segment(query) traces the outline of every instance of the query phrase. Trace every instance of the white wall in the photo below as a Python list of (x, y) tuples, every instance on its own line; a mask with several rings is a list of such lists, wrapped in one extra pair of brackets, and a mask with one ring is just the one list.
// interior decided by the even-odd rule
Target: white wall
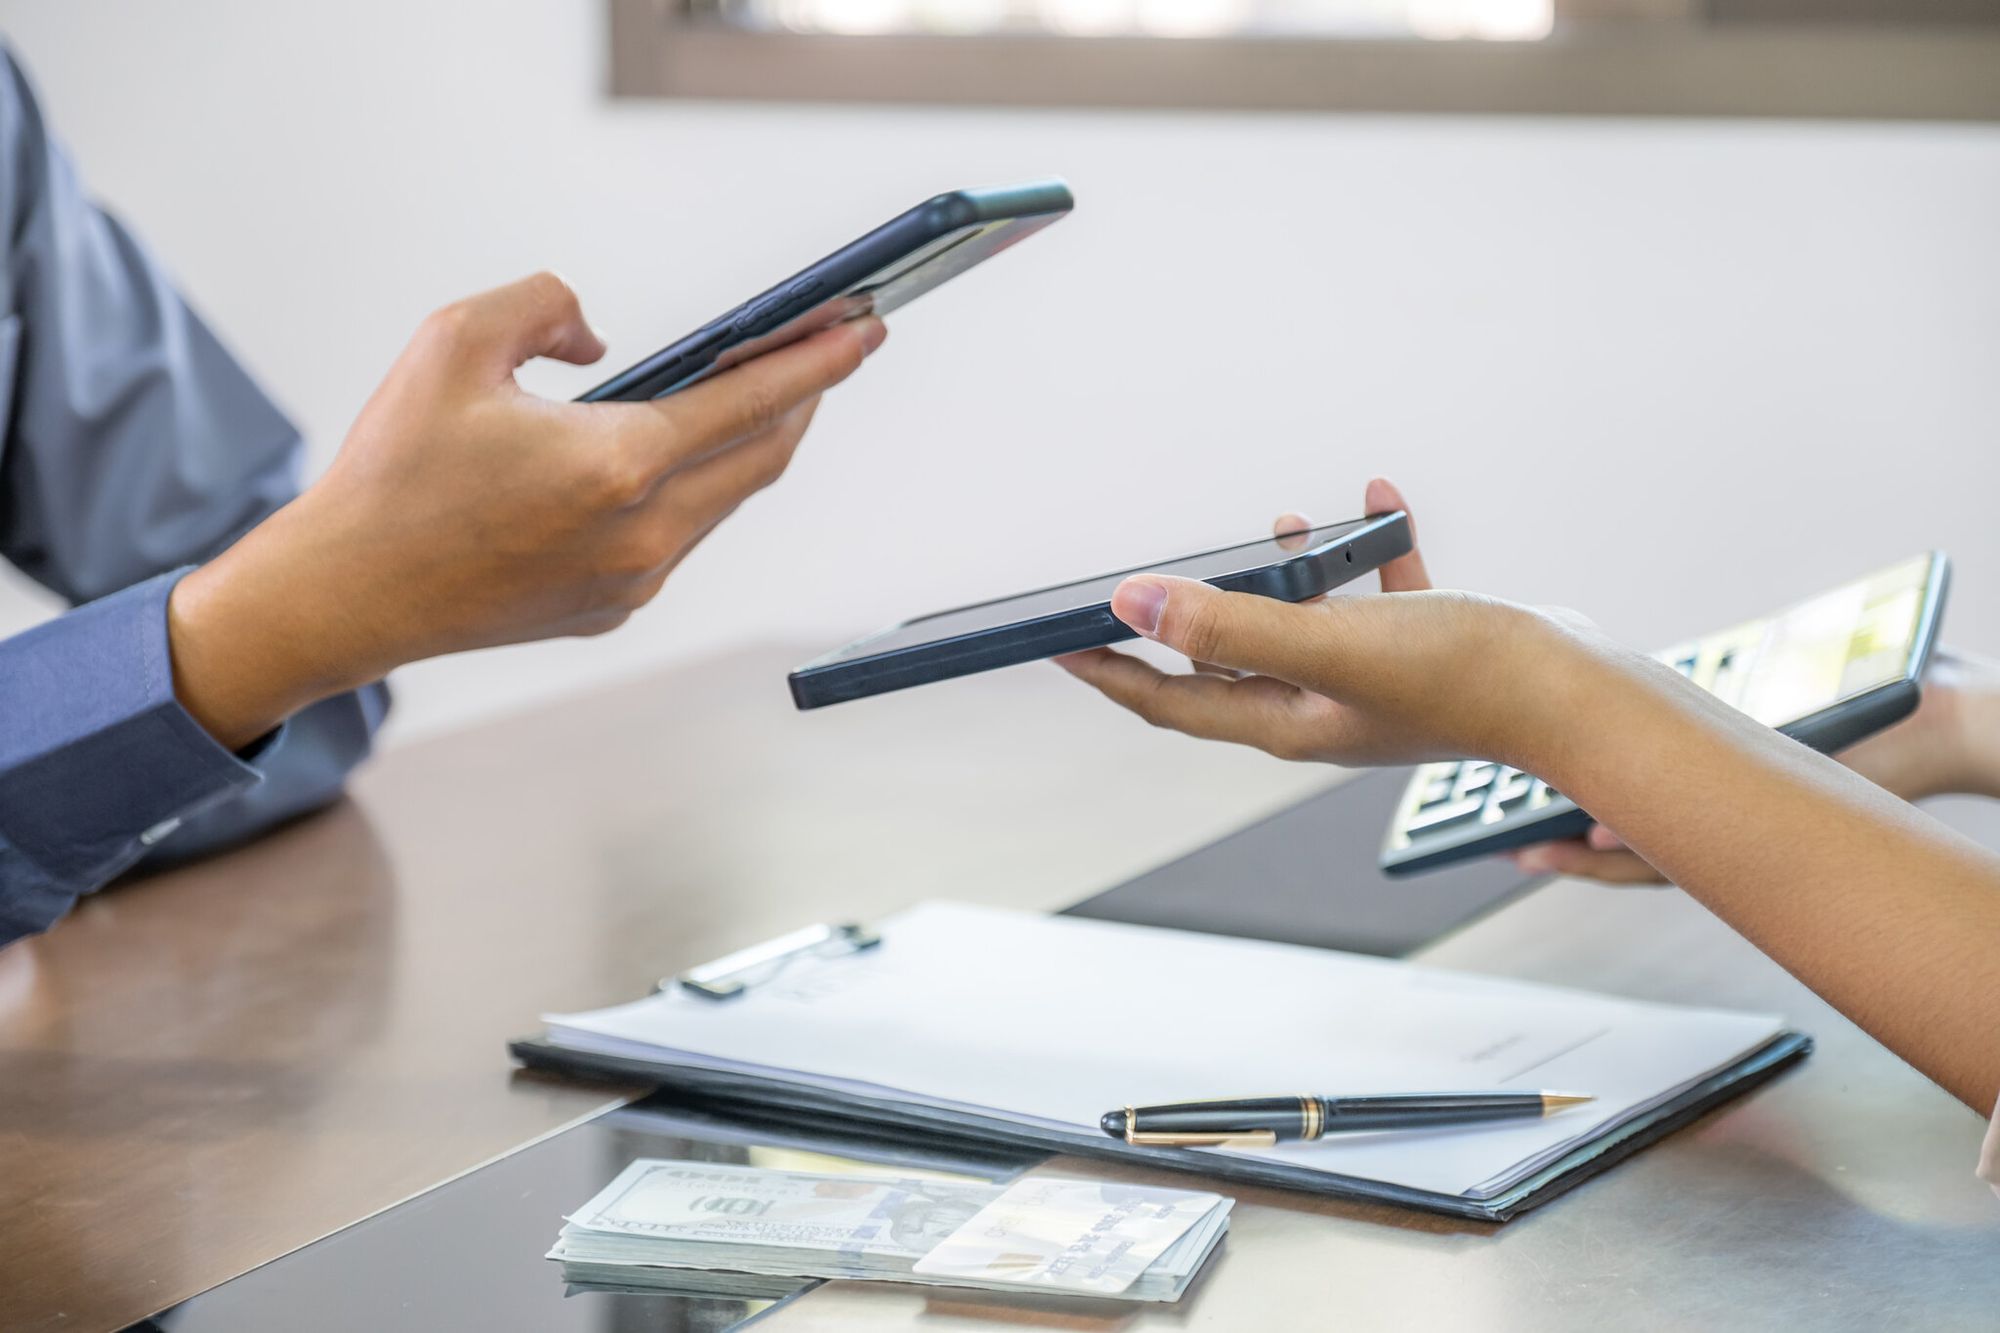
[[(595, 0), (352, 0), (333, 6), (242, 0), (0, 0), (0, 18), (97, 188), (136, 223), (311, 436), (318, 466), (414, 322), (435, 303), (545, 265), (571, 276), (624, 364), (929, 191), (1061, 172), (1082, 200), (1074, 219), (899, 317), (890, 347), (828, 408), (791, 477), (715, 536), (651, 608), (615, 637), (448, 659), (404, 673), (403, 737), (755, 637), (831, 644), (902, 614), (1258, 531), (1281, 506), (1345, 517), (1372, 472), (1399, 476), (1419, 508), (1435, 573), (1467, 586), (1579, 606), (1641, 645), (1667, 640), (1935, 543), (1960, 558), (1952, 638), (2000, 650), (2000, 128), (1009, 113), (613, 103), (604, 98), (602, 8)], [(543, 368), (529, 382), (552, 393), (577, 392), (595, 373)], [(0, 595), (0, 632), (45, 613), (40, 602)]]

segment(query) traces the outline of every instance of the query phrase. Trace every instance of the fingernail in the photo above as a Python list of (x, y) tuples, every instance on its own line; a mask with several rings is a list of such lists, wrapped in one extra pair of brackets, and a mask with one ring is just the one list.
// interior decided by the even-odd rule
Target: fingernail
[(1157, 580), (1145, 577), (1135, 577), (1125, 581), (1115, 590), (1112, 611), (1124, 622), (1148, 638), (1156, 638), (1168, 595), (1167, 586)]
[(886, 323), (878, 318), (870, 318), (863, 321), (861, 330), (864, 350), (864, 356), (873, 354), (885, 341), (888, 335)]

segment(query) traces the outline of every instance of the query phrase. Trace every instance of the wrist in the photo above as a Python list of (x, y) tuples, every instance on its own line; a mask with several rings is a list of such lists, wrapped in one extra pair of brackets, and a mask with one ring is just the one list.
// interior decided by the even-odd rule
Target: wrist
[(1948, 741), (1944, 747), (1951, 760), (1948, 779), (1938, 790), (2000, 797), (2000, 681), (1981, 679), (1944, 685), (1940, 702), (1945, 705)]
[(1498, 701), (1497, 712), (1506, 718), (1501, 733), (1489, 748), (1502, 762), (1536, 775), (1572, 797), (1594, 780), (1594, 770), (1605, 761), (1605, 736), (1645, 724), (1648, 705), (1656, 703), (1661, 692), (1680, 683), (1678, 676), (1663, 680), (1653, 661), (1538, 611), (1528, 629), (1509, 638), (1514, 647), (1503, 661), (1504, 678), (1520, 685), (1515, 698)]
[(311, 526), (294, 501), (213, 560), (187, 574), (175, 588), (168, 604), (168, 632), (175, 690), (181, 704), (225, 748), (241, 749), (311, 703), (358, 687), (385, 674), (345, 631), (329, 579), (342, 568), (333, 552), (315, 552), (309, 539)]
[(2000, 671), (1981, 661), (1940, 650), (1923, 679), (1921, 699), (1914, 713), (1879, 735), (1863, 741), (1841, 756), (1843, 762), (1906, 801), (1953, 793), (2000, 795)]
[(1903, 758), (1899, 767), (1893, 760), (1877, 764), (1850, 763), (1864, 775), (1905, 800), (1915, 801), (1942, 794), (1978, 790), (1977, 751), (1971, 736), (1978, 704), (1947, 669), (1933, 673), (1923, 681), (1917, 711), (1884, 732), (1855, 746), (1854, 755), (1870, 754), (1870, 746), (1885, 752), (1901, 751)]

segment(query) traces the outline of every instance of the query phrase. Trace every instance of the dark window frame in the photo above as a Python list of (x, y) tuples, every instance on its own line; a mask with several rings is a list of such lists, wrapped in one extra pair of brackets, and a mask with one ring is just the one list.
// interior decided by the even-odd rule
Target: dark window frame
[(1855, 19), (1857, 0), (1558, 0), (1559, 32), (1536, 42), (1095, 38), (1008, 34), (964, 36), (843, 36), (751, 31), (698, 13), (698, 0), (611, 0), (610, 89), (615, 96), (794, 102), (1092, 108), (1469, 114), (1770, 117), (1969, 121), (2000, 121), (2000, 20), (2000, 5), (1984, 0), (1930, 0), (1945, 16), (1917, 26)]

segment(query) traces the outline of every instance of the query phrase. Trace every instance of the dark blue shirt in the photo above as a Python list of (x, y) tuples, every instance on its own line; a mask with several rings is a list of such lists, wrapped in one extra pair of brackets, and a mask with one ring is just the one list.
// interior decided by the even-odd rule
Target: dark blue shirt
[(333, 798), (388, 708), (382, 686), (320, 702), (240, 756), (219, 746), (175, 699), (165, 612), (174, 582), (296, 495), (300, 437), (188, 307), (134, 237), (87, 199), (11, 56), (0, 52), (0, 222), (5, 222), (5, 264), (0, 276), (0, 555), (76, 608), (0, 644), (0, 945), (50, 926), (78, 899), (141, 861), (187, 857), (233, 842)]

